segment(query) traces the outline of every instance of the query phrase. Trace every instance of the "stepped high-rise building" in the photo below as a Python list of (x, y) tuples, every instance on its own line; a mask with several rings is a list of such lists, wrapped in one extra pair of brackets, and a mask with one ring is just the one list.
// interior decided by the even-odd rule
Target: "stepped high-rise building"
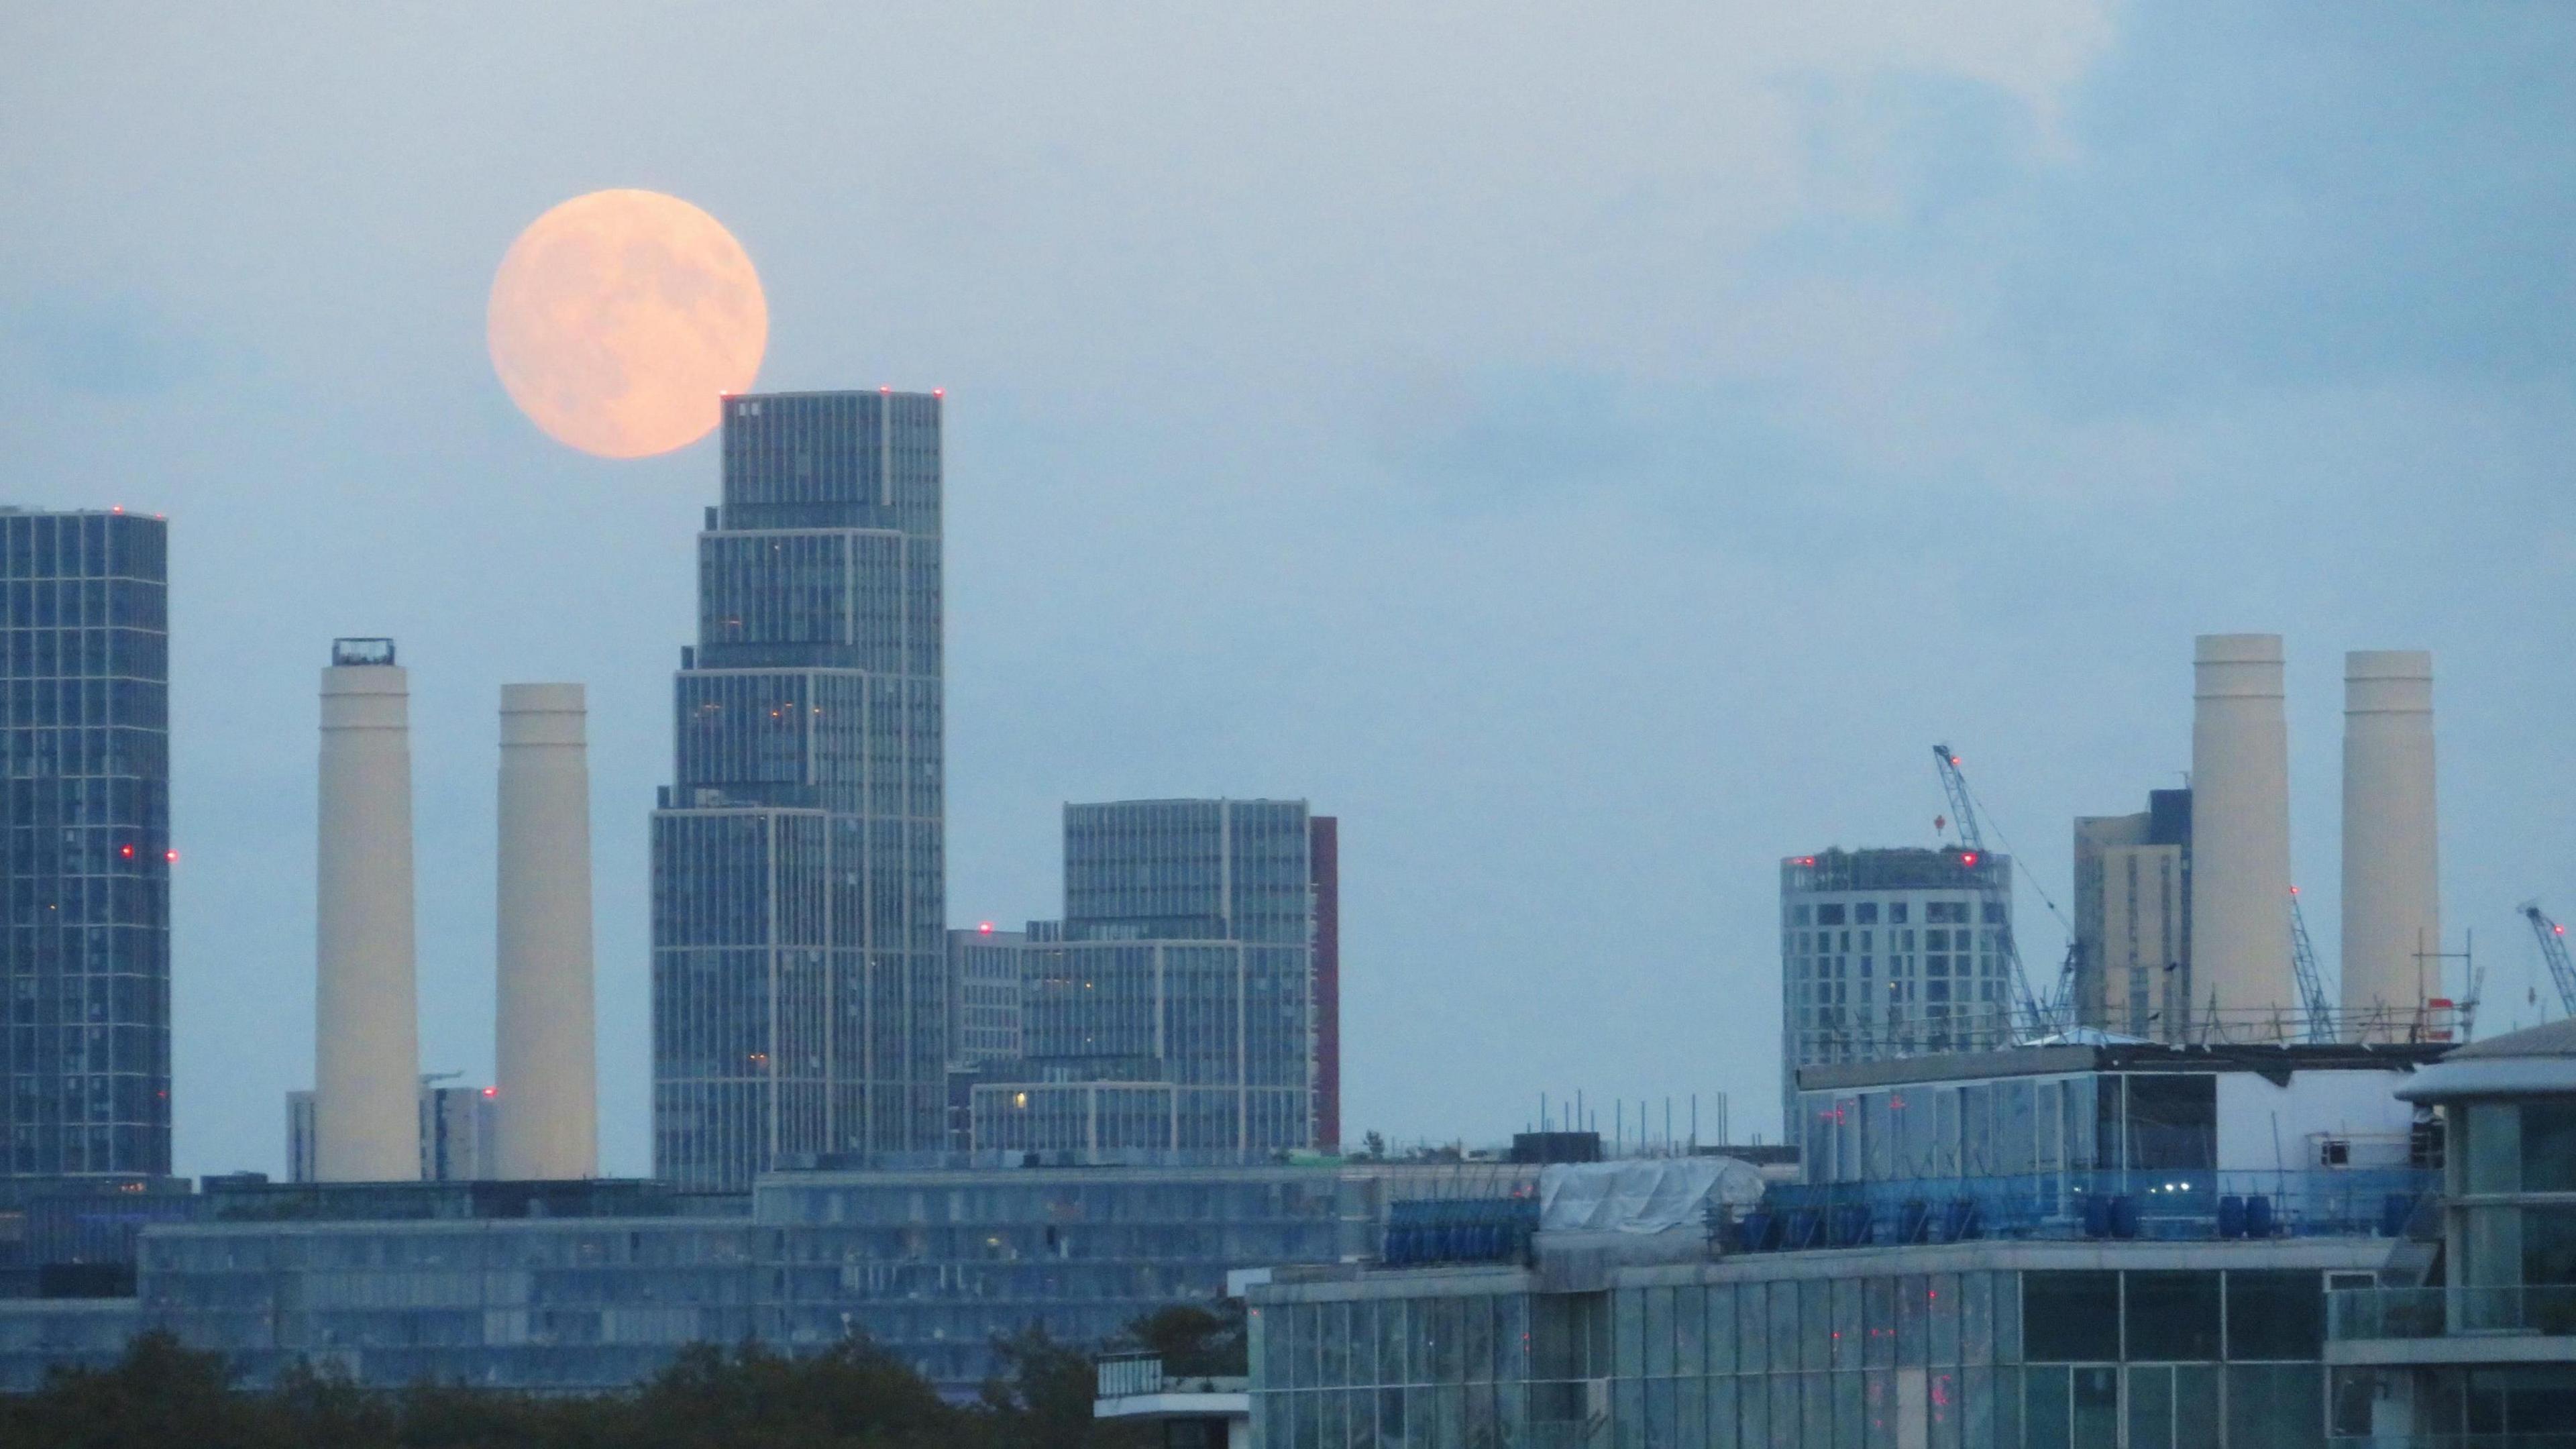
[(1065, 812), (1065, 918), (1033, 925), (1021, 955), (1018, 1061), (989, 1061), (971, 1093), (972, 1135), (977, 1149), (1047, 1153), (1170, 1152), (1252, 1156), (1334, 1143), (1338, 1125), (1337, 822), (1299, 801), (1198, 799), (1067, 805)]
[(123, 512), (39, 512), (0, 507), (0, 985), (8, 1021), (0, 1041), (0, 1176), (167, 1174), (170, 1168), (170, 837), (167, 697), (166, 522)]
[(676, 676), (675, 778), (652, 817), (654, 1121), (656, 1175), (693, 1188), (741, 1189), (770, 1167), (820, 1154), (934, 1151), (944, 1142), (945, 958), (941, 552), (941, 403), (938, 396), (885, 391), (729, 397), (722, 411), (722, 499), (699, 538), (699, 631)]

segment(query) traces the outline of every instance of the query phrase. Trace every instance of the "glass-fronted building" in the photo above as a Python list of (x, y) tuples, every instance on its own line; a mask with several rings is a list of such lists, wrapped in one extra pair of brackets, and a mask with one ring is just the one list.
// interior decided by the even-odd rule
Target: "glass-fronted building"
[(2333, 1372), (2332, 1415), (2337, 1442), (2380, 1449), (2446, 1446), (2555, 1449), (2576, 1443), (2576, 1020), (2565, 1020), (2463, 1047), (2404, 1087), (2404, 1097), (2439, 1108), (2450, 1144), (2438, 1252), (2428, 1250), (2415, 1273), (2333, 1294), (2328, 1360)]
[(1795, 1144), (1803, 1127), (1795, 1107), (1795, 1075), (1804, 1066), (2000, 1048), (2011, 1043), (2014, 995), (2009, 956), (2011, 862), (2008, 856), (1954, 850), (1838, 849), (1781, 861), (1781, 922), (1784, 1139)]
[(432, 1379), (505, 1387), (592, 1391), (633, 1385), (691, 1344), (760, 1341), (788, 1352), (814, 1351), (860, 1332), (961, 1398), (1001, 1370), (993, 1339), (1038, 1325), (1062, 1343), (1105, 1344), (1155, 1308), (1216, 1299), (1232, 1270), (1259, 1264), (1339, 1262), (1371, 1251), (1389, 1198), (1495, 1180), (1497, 1169), (1357, 1163), (1299, 1166), (824, 1172), (767, 1176), (751, 1196), (696, 1197), (634, 1182), (319, 1185), (211, 1184), (186, 1222), (162, 1222), (133, 1232), (135, 1296), (108, 1300), (0, 1299), (0, 1390), (33, 1387), (51, 1364), (101, 1362), (147, 1326), (228, 1357), (249, 1383), (266, 1383), (291, 1362), (330, 1366), (378, 1386)]
[(747, 1189), (756, 1174), (786, 1159), (818, 1154), (934, 1150), (945, 1142), (946, 1023), (941, 628), (941, 401), (936, 395), (881, 392), (729, 397), (722, 411), (723, 500), (699, 537), (699, 630), (676, 678), (676, 783), (664, 790), (652, 822), (655, 1165), (659, 1176), (694, 1188)]
[(1319, 918), (1315, 839), (1333, 824), (1298, 801), (1157, 800), (1065, 807), (1065, 917), (1022, 951), (1018, 1060), (994, 1064), (972, 1091), (974, 1145), (980, 1149), (1045, 1152), (1120, 1150), (1261, 1153), (1316, 1145), (1324, 1077), (1319, 1064)]
[(5, 994), (7, 1025), (0, 1037), (0, 1178), (165, 1173), (170, 1169), (170, 874), (173, 860), (169, 799), (166, 522), (119, 511), (52, 513), (0, 508), (0, 994)]
[(1609, 1449), (2285, 1449), (2324, 1443), (2322, 1351), (2327, 1283), (2342, 1274), (2365, 1278), (2386, 1244), (2332, 1239), (2236, 1244), (2223, 1251), (2134, 1243), (2110, 1250), (2034, 1242), (1872, 1249), (1585, 1270), (1540, 1254), (1539, 1267), (1448, 1268), (1375, 1277), (1350, 1268), (1286, 1271), (1252, 1292), (1255, 1435), (1262, 1449), (1405, 1445), (1413, 1449), (1578, 1445)]

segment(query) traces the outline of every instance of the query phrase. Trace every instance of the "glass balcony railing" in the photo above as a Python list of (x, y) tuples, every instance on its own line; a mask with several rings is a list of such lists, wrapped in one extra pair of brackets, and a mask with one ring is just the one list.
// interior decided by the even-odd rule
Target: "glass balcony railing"
[(2339, 1340), (2374, 1339), (2418, 1339), (2477, 1334), (2576, 1335), (2576, 1285), (2397, 1288), (2339, 1290), (2329, 1293), (2329, 1337)]
[(2337, 1435), (2328, 1440), (2329, 1449), (2576, 1449), (2576, 1433), (2559, 1432), (2445, 1435), (2389, 1434)]
[(2066, 1170), (2048, 1173), (1773, 1186), (1759, 1206), (1740, 1215), (1730, 1249), (1755, 1251), (1950, 1241), (1973, 1237), (2206, 1239), (2329, 1236), (2401, 1237), (2414, 1230), (2438, 1183), (2438, 1171), (2416, 1168), (2219, 1171), (2203, 1169)]
[(1111, 1355), (1095, 1361), (1096, 1398), (1107, 1399), (1162, 1393), (1166, 1383), (1161, 1356), (1148, 1353)]

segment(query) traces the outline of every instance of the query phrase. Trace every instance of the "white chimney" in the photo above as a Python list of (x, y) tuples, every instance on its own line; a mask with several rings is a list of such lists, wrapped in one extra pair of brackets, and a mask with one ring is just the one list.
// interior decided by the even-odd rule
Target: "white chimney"
[(2342, 998), (2347, 1040), (2397, 1040), (2426, 996), (2440, 995), (2440, 950), (2431, 654), (2423, 651), (2355, 651), (2347, 654), (2343, 795), (2342, 888)]
[[(2196, 640), (2191, 863), (2192, 1039), (2275, 1040), (2299, 1038), (2303, 1022), (2292, 956), (2287, 760), (2282, 641), (2278, 635), (2202, 635)], [(2214, 1001), (2217, 1018), (2204, 1020)]]
[(497, 995), (498, 1177), (515, 1180), (587, 1178), (597, 1176), (593, 924), (584, 689), (580, 684), (512, 684), (502, 686), (498, 826)]
[(391, 640), (336, 639), (332, 665), (322, 672), (317, 845), (317, 1012), (314, 1170), (317, 1181), (329, 1182), (415, 1180), (420, 1173), (411, 798), (406, 672), (395, 664)]

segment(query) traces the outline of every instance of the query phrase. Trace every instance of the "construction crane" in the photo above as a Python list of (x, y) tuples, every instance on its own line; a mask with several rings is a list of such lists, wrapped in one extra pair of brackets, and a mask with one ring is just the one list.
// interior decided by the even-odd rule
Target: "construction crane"
[[(2077, 952), (2071, 947), (2055, 994), (2045, 1005), (2033, 993), (2019, 953), (2011, 924), (2006, 882), (1989, 875), (1980, 876), (1983, 902), (1995, 908), (1981, 910), (1979, 914), (1998, 921), (1998, 945), (2007, 965), (2011, 990), (2030, 1037), (2043, 1036), (2051, 1032), (2070, 997)], [(1945, 743), (1932, 746), (1953, 819), (1969, 866), (1988, 854), (1981, 821), (1963, 773), (1960, 759)], [(2066, 919), (2033, 876), (2031, 885), (2062, 925)]]
[(2310, 1043), (2332, 1040), (2332, 1009), (2324, 990), (2318, 962), (2305, 921), (2297, 886), (2291, 886), (2294, 971), (2307, 1018), (2307, 1036)]
[(2519, 908), (2530, 924), (2565, 1010), (2572, 1017), (2576, 1017), (2576, 964), (2571, 964), (2565, 928), (2543, 912), (2536, 901), (2525, 903)]

